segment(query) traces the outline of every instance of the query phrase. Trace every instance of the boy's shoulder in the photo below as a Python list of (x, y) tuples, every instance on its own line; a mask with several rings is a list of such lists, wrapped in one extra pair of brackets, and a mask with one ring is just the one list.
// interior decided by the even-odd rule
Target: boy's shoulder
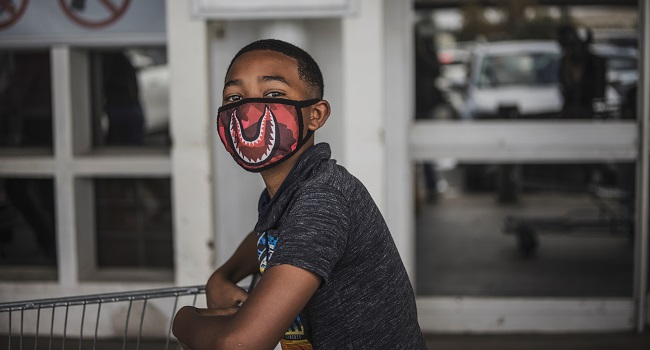
[(311, 191), (321, 189), (330, 189), (338, 191), (345, 197), (357, 191), (362, 188), (365, 188), (362, 183), (343, 166), (338, 164), (335, 159), (329, 159), (331, 160), (324, 161), (314, 168), (311, 174), (301, 187), (301, 191)]
[(307, 208), (311, 210), (328, 211), (341, 214), (345, 212), (345, 216), (355, 216), (357, 213), (370, 212), (375, 205), (373, 200), (366, 188), (360, 180), (349, 172), (346, 168), (338, 164), (333, 160), (328, 160), (321, 163), (315, 167), (309, 177), (305, 181), (300, 184), (292, 197), (292, 208), (300, 210)]

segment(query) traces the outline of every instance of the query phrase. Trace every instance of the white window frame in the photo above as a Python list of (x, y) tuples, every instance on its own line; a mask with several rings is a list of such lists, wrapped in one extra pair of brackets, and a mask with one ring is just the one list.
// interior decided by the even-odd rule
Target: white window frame
[[(72, 47), (65, 44), (49, 47), (52, 77), (52, 102), (54, 151), (52, 156), (0, 155), (0, 177), (23, 177), (40, 176), (54, 178), (56, 218), (56, 231), (58, 283), (65, 285), (74, 285), (84, 281), (134, 281), (173, 282), (173, 272), (154, 269), (120, 268), (98, 268), (96, 263), (93, 178), (172, 178), (170, 150), (150, 151), (141, 151), (135, 148), (128, 154), (112, 154), (108, 152), (96, 152), (92, 150), (89, 73), (88, 50), (82, 47)], [(12, 266), (5, 269), (17, 269)]]

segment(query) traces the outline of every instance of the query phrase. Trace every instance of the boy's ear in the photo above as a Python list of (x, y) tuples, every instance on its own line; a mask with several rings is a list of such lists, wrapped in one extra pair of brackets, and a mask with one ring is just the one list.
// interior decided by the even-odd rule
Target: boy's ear
[(329, 103), (325, 100), (321, 100), (313, 105), (310, 109), (310, 113), (308, 125), (308, 129), (312, 131), (316, 131), (317, 130), (324, 125), (328, 118), (330, 114), (331, 109)]

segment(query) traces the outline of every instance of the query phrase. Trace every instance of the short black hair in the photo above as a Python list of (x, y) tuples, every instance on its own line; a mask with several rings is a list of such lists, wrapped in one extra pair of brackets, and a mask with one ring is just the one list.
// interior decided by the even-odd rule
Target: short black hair
[(298, 72), (299, 78), (318, 96), (314, 96), (322, 99), (324, 95), (324, 83), (322, 74), (318, 65), (312, 57), (304, 50), (290, 43), (281, 40), (273, 39), (263, 39), (251, 43), (240, 49), (231, 61), (226, 72), (228, 74), (235, 60), (243, 54), (251, 51), (266, 50), (277, 52), (297, 60)]

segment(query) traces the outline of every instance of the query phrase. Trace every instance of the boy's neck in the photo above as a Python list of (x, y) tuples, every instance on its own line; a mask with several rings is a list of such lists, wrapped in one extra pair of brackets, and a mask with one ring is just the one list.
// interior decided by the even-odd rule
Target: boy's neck
[(286, 178), (298, 161), (304, 152), (314, 145), (313, 138), (302, 146), (300, 150), (299, 150), (288, 159), (274, 167), (263, 171), (261, 173), (263, 180), (266, 186), (267, 192), (272, 199)]

